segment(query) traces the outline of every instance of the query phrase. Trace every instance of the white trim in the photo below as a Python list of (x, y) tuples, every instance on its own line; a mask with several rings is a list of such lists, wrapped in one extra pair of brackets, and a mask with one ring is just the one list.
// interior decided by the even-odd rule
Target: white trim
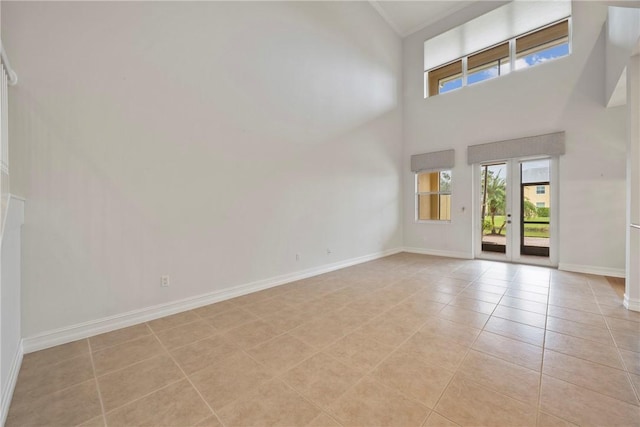
[(628, 294), (625, 293), (623, 302), (623, 306), (629, 310), (640, 312), (640, 299), (632, 299), (628, 298)]
[(398, 36), (403, 37), (404, 36), (397, 25), (390, 17), (386, 12), (383, 7), (379, 4), (377, 0), (369, 0), (369, 3), (378, 13), (389, 25)]
[(13, 86), (17, 84), (18, 79), (17, 75), (11, 66), (6, 52), (0, 40), (0, 58), (5, 70), (7, 74), (8, 80), (7, 82), (9, 86)]
[(388, 14), (380, 4), (378, 0), (368, 0), (371, 5), (402, 39), (418, 31), (422, 30), (439, 21), (447, 17), (456, 13), (470, 5), (466, 2), (462, 1), (457, 5), (433, 16), (430, 16), (427, 21), (403, 31), (399, 27), (389, 16)]
[(444, 19), (452, 15), (469, 6), (469, 3), (461, 1), (458, 5), (433, 16), (427, 21), (415, 26), (408, 29), (400, 34), (403, 38), (428, 27), (435, 23)]
[(625, 277), (625, 268), (615, 268), (595, 266), (560, 263), (559, 262), (558, 269), (561, 270), (580, 273), (597, 275), (614, 277), (623, 278)]
[(157, 305), (61, 328), (48, 331), (23, 339), (23, 349), (25, 353), (29, 353), (51, 347), (152, 320), (169, 315), (185, 311), (277, 286), (340, 269), (402, 252), (402, 248), (396, 248), (321, 266), (257, 281), (201, 295), (163, 304)]
[(21, 227), (24, 223), (24, 211), (25, 199), (21, 197), (9, 193), (8, 196), (7, 205), (5, 211), (6, 213), (0, 225), (0, 242), (2, 241), (1, 237), (4, 236), (5, 231), (5, 227), (7, 223), (7, 220), (10, 206), (12, 205), (11, 200), (15, 200), (16, 202), (20, 202), (21, 205), (19, 209), (19, 215), (18, 219), (13, 225), (17, 228)]
[(8, 413), (17, 381), (23, 358), (23, 344), (22, 339), (17, 348), (15, 353), (4, 389), (2, 391), (2, 397), (0, 411), (0, 425), (4, 426), (7, 418)]
[(474, 259), (471, 253), (455, 251), (451, 251), (439, 250), (425, 248), (405, 247), (404, 252), (412, 253), (417, 254), (429, 255), (442, 257), (464, 259)]

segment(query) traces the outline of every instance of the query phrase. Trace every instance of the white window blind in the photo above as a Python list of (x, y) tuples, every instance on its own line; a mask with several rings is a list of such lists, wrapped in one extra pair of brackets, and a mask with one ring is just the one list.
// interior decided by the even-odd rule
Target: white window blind
[(548, 1), (522, 1), (516, 0), (426, 41), (424, 45), (424, 70), (427, 71), (431, 69), (476, 52), (557, 21), (571, 16), (571, 2), (566, 0)]

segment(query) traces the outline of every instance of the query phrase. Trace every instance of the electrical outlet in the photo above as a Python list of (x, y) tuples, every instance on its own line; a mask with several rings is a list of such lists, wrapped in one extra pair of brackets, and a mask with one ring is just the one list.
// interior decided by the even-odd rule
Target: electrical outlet
[(164, 275), (166, 276), (161, 276), (161, 287), (169, 287), (170, 285), (170, 279), (168, 275)]

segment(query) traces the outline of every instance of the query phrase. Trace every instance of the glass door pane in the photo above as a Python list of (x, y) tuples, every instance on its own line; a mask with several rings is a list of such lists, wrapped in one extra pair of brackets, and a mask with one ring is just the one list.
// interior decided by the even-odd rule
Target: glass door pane
[(520, 243), (520, 254), (543, 257), (549, 257), (550, 239), (550, 210), (552, 210), (550, 192), (550, 159), (524, 161), (520, 163), (521, 212), (520, 225), (521, 234)]
[(495, 164), (481, 165), (481, 216), (482, 238), (482, 252), (489, 252), (506, 253), (507, 243), (507, 222), (509, 218), (507, 216), (507, 164), (503, 162)]

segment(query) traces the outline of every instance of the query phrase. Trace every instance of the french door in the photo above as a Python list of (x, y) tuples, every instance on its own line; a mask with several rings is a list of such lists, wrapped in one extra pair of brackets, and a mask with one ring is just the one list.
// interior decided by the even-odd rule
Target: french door
[(477, 258), (553, 266), (557, 266), (557, 249), (556, 245), (558, 204), (556, 178), (557, 174), (557, 158), (523, 158), (491, 162), (475, 165), (476, 189), (476, 221), (474, 227), (476, 231), (475, 254)]

